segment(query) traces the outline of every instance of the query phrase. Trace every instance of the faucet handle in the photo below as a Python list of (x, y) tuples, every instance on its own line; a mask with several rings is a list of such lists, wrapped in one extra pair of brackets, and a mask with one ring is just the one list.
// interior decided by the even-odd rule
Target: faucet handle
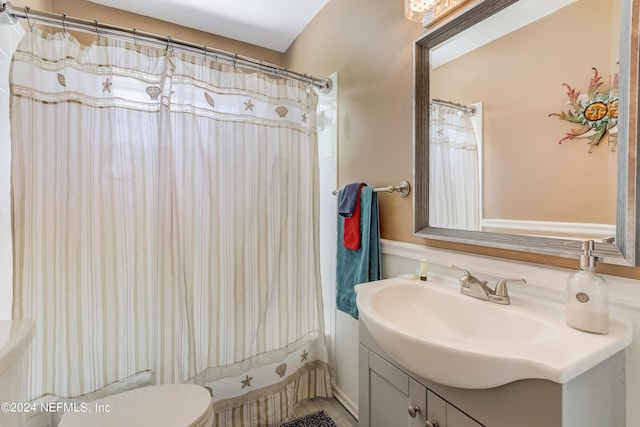
[(510, 282), (517, 283), (526, 284), (526, 280), (524, 279), (500, 279), (497, 284), (495, 290), (495, 295), (500, 297), (504, 297), (508, 298), (509, 296), (508, 297), (507, 283)]
[[(468, 289), (470, 286), (470, 282), (474, 281), (480, 282), (479, 280), (472, 275), (469, 271), (464, 269), (460, 269), (463, 273), (461, 277), (459, 277), (459, 282), (461, 286)], [(486, 285), (486, 281), (482, 282)]]

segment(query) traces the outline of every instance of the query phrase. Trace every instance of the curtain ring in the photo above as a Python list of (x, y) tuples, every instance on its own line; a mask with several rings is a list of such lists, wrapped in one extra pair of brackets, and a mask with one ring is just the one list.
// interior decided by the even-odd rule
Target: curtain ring
[(235, 70), (236, 66), (238, 57), (238, 54), (236, 53), (234, 53), (235, 57), (234, 55), (233, 63), (233, 67)]
[(62, 16), (62, 21), (63, 31), (65, 34), (67, 33), (66, 28), (66, 14), (63, 13)]
[(207, 44), (203, 45), (204, 55), (204, 61), (206, 65), (207, 59), (207, 45), (205, 45)]
[(25, 6), (24, 9), (25, 14), (29, 28), (32, 29), (33, 29), (33, 25), (31, 22), (29, 14), (30, 8), (29, 6)]
[(303, 88), (304, 90), (308, 90), (311, 86), (309, 75), (303, 74), (303, 78), (302, 82)]
[(101, 37), (99, 33), (98, 25), (98, 21), (96, 20), (94, 20), (95, 28), (95, 30), (97, 37), (99, 43), (101, 41)]
[(134, 27), (132, 33), (133, 31), (134, 46), (138, 47), (137, 33), (136, 33), (137, 31)]
[(170, 49), (172, 53), (174, 52), (173, 48), (173, 44), (171, 36), (168, 36), (167, 43), (166, 51), (168, 52)]

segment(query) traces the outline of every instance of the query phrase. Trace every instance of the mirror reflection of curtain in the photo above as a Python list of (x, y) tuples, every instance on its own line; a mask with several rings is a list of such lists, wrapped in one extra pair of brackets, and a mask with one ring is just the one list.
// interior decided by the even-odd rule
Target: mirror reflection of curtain
[(12, 63), (12, 192), (15, 285), (14, 318), (34, 318), (38, 324), (27, 382), (30, 399), (88, 399), (144, 384), (192, 382), (213, 387), (217, 425), (277, 425), (299, 399), (332, 395), (324, 341), (319, 264), (319, 189), (316, 114), (317, 94), (303, 83), (278, 79), (176, 51), (150, 48), (103, 37), (91, 46), (83, 46), (69, 34), (48, 35), (34, 29), (23, 37)]
[(430, 107), (429, 186), (429, 226), (433, 227), (450, 228), (462, 230), (480, 230), (480, 190), (478, 145), (472, 123), (468, 115), (464, 114), (460, 109), (434, 103)]

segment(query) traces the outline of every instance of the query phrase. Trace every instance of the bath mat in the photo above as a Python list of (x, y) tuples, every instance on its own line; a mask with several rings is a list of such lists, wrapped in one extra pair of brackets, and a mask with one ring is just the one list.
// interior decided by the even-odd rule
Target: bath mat
[(328, 416), (324, 410), (322, 410), (317, 412), (298, 418), (294, 420), (282, 423), (279, 427), (337, 427), (334, 421)]

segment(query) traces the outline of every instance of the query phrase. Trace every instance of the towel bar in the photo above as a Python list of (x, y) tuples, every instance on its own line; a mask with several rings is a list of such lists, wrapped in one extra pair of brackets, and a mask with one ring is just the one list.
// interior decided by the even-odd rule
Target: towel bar
[[(397, 186), (391, 186), (375, 188), (372, 190), (375, 192), (389, 192), (387, 193), (399, 192), (400, 197), (405, 197), (409, 195), (411, 189), (410, 185), (407, 181), (403, 181)], [(333, 196), (338, 194), (338, 190), (333, 190), (332, 192)]]

